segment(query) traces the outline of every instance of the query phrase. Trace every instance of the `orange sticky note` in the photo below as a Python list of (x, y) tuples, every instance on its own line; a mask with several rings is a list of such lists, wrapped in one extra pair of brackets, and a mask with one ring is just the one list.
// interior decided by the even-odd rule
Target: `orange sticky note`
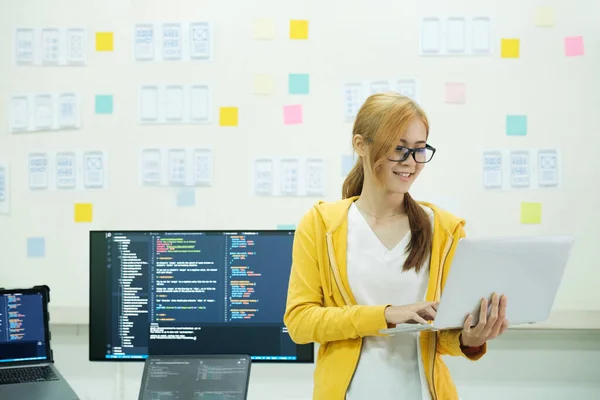
[(74, 211), (74, 218), (75, 222), (79, 223), (83, 223), (92, 222), (93, 218), (93, 208), (92, 204), (86, 203), (79, 203), (75, 204)]
[(519, 58), (520, 54), (520, 39), (502, 39), (501, 46), (501, 58)]
[(542, 217), (542, 204), (538, 203), (522, 202), (521, 205), (521, 224), (540, 224)]
[(114, 39), (113, 32), (96, 32), (96, 51), (113, 51), (114, 47)]
[(304, 40), (308, 39), (309, 29), (309, 20), (290, 20), (290, 39), (299, 40)]
[(220, 126), (238, 126), (238, 107), (220, 107)]

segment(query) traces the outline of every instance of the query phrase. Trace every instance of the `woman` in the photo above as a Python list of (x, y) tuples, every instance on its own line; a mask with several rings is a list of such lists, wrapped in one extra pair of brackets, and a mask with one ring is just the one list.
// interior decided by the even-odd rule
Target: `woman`
[[(493, 296), (489, 318), (487, 301), (482, 300), (479, 324), (471, 327), (472, 315), (466, 318), (463, 329), (437, 332), (410, 333), (388, 336), (379, 332), (400, 323), (423, 323), (433, 319), (458, 241), (464, 236), (464, 221), (428, 203), (417, 203), (407, 192), (436, 150), (427, 144), (429, 125), (425, 113), (409, 98), (393, 93), (370, 96), (357, 114), (352, 139), (358, 160), (343, 184), (343, 200), (331, 203), (319, 202), (298, 223), (293, 250), (293, 262), (284, 321), (293, 340), (299, 344), (316, 342), (320, 344), (314, 378), (314, 400), (458, 399), (457, 391), (441, 355), (463, 356), (476, 361), (487, 351), (487, 341), (503, 333), (508, 325), (505, 316), (506, 299)], [(458, 171), (450, 171), (455, 177)]]

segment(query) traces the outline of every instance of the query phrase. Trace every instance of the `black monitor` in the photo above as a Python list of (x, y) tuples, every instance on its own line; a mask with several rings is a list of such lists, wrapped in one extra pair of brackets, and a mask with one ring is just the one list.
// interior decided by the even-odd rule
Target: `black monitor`
[(144, 361), (148, 356), (199, 354), (248, 354), (253, 362), (314, 363), (314, 344), (297, 345), (291, 339), (283, 322), (292, 257), (294, 230), (258, 231), (90, 231), (90, 314), (89, 357), (90, 361)]

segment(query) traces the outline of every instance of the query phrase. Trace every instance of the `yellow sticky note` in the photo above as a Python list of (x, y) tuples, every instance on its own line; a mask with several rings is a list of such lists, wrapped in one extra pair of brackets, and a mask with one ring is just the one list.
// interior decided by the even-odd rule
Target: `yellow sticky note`
[(521, 205), (521, 224), (540, 224), (542, 217), (542, 204), (538, 203), (522, 202)]
[(93, 208), (92, 204), (83, 203), (75, 204), (74, 212), (74, 216), (75, 222), (81, 223), (88, 222), (92, 222), (93, 216)]
[(555, 22), (555, 16), (553, 7), (543, 6), (538, 6), (535, 11), (535, 25), (542, 27), (550, 27), (554, 26)]
[(272, 94), (274, 85), (273, 79), (272, 75), (258, 74), (254, 76), (254, 94)]
[(520, 39), (502, 39), (501, 46), (501, 58), (519, 58), (520, 52)]
[(114, 41), (113, 32), (96, 32), (96, 51), (113, 51), (114, 45)]
[(309, 21), (305, 20), (290, 20), (290, 39), (300, 40), (304, 40), (308, 39), (309, 29)]
[(254, 38), (260, 40), (265, 40), (274, 39), (275, 35), (275, 22), (271, 19), (262, 18), (260, 19), (254, 19)]
[(220, 126), (238, 126), (238, 107), (220, 107)]

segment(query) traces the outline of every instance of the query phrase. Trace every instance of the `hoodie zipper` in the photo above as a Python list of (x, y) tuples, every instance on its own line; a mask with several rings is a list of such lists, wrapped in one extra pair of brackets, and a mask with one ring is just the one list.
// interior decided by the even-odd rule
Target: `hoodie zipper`
[[(430, 340), (431, 367), (431, 376), (433, 392), (433, 400), (438, 400), (437, 393), (435, 383), (435, 367), (437, 344), (437, 333), (433, 332), (431, 335), (433, 340)], [(441, 291), (441, 276), (446, 259), (452, 244), (453, 238), (450, 236), (445, 248), (440, 264), (439, 274), (436, 291), (437, 296), (437, 292)]]

